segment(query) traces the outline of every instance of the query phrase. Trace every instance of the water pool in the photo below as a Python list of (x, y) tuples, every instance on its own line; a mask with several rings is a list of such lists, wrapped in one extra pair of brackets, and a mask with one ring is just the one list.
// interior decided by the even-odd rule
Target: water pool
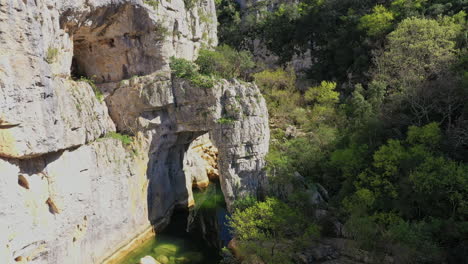
[[(224, 202), (224, 198), (218, 184), (213, 184), (204, 191), (196, 191), (194, 195), (196, 206), (190, 212), (186, 210), (175, 210), (172, 216), (170, 224), (163, 230), (157, 233), (156, 237), (146, 242), (126, 256), (120, 264), (135, 264), (139, 263), (140, 259), (148, 255), (153, 257), (163, 264), (218, 264), (220, 260), (220, 247), (224, 246), (229, 239), (227, 233), (225, 225), (226, 213)], [(190, 228), (186, 228), (188, 219), (191, 221)]]

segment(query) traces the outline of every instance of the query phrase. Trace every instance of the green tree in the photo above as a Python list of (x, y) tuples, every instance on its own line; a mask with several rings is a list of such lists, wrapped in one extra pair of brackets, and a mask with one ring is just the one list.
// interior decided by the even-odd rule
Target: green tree
[(253, 77), (256, 83), (259, 87), (266, 100), (270, 116), (270, 119), (274, 120), (276, 124), (282, 128), (286, 128), (287, 124), (294, 124), (300, 127), (306, 120), (306, 111), (303, 107), (301, 95), (295, 88), (296, 74), (292, 68), (285, 69), (279, 68), (274, 70), (266, 70), (253, 74)]
[(200, 50), (198, 58), (195, 62), (199, 67), (202, 74), (215, 76), (228, 79), (242, 77), (240, 78), (246, 79), (250, 71), (255, 65), (252, 59), (252, 55), (247, 51), (237, 51), (226, 45), (222, 45), (213, 50), (208, 50), (204, 49)]
[(388, 32), (392, 28), (394, 18), (394, 14), (381, 5), (376, 5), (373, 9), (373, 13), (365, 15), (361, 17), (358, 27), (361, 29), (366, 31), (369, 36), (373, 37), (377, 37), (382, 35)]
[(336, 83), (332, 82), (322, 81), (320, 85), (315, 87), (310, 88), (305, 92), (304, 97), (307, 103), (311, 105), (311, 122), (309, 122), (310, 125), (314, 125), (322, 123), (326, 120), (331, 121), (337, 117), (336, 112), (336, 106), (339, 101), (339, 93), (335, 91), (336, 87)]
[(283, 264), (294, 263), (292, 259), (294, 252), (304, 244), (309, 239), (318, 236), (319, 230), (317, 226), (306, 221), (301, 213), (293, 208), (275, 198), (268, 198), (263, 202), (258, 202), (242, 211), (237, 209), (230, 218), (229, 223), (232, 229), (233, 235), (238, 239), (241, 252), (247, 256), (256, 256), (261, 258), (264, 262), (274, 264)]
[(402, 21), (394, 31), (388, 35), (388, 44), (382, 55), (376, 58), (376, 79), (384, 82), (389, 85), (392, 92), (398, 92), (405, 91), (411, 88), (420, 87), (426, 79), (438, 77), (456, 61), (456, 39), (461, 30), (460, 25), (456, 24), (452, 19), (448, 18), (437, 20), (422, 18), (409, 18)]

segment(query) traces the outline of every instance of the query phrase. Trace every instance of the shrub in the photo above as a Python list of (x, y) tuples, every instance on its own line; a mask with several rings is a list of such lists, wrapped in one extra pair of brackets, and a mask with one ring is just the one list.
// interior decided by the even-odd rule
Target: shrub
[(204, 49), (199, 52), (199, 56), (195, 62), (199, 66), (201, 74), (211, 75), (227, 79), (240, 77), (245, 79), (248, 75), (249, 71), (252, 70), (255, 65), (252, 59), (251, 53), (247, 51), (237, 51), (227, 45), (223, 45), (217, 47), (214, 51)]
[(236, 199), (233, 204), (233, 206), (234, 210), (238, 210), (242, 211), (250, 207), (254, 206), (257, 202), (257, 201), (256, 197), (252, 196), (247, 196), (245, 197), (240, 199)]
[(198, 87), (205, 88), (210, 88), (214, 86), (214, 81), (212, 77), (199, 74), (197, 74), (191, 78), (191, 83), (196, 86)]
[(53, 48), (49, 47), (47, 51), (46, 58), (47, 63), (51, 64), (56, 61), (57, 56), (58, 54), (58, 50), (57, 48)]
[(100, 102), (102, 102), (104, 100), (104, 96), (97, 86), (95, 84), (93, 80), (85, 77), (82, 77), (78, 80), (84, 82), (85, 82), (89, 84), (93, 90), (95, 94), (96, 99)]
[(184, 0), (185, 9), (188, 10), (193, 8), (194, 6), (195, 8), (196, 0)]
[(156, 0), (145, 0), (144, 3), (154, 8), (155, 9), (157, 9), (158, 5), (158, 1)]
[(110, 138), (116, 139), (121, 141), (124, 146), (126, 146), (130, 145), (133, 141), (131, 137), (127, 135), (125, 135), (115, 132), (108, 132), (105, 137)]
[(217, 123), (222, 124), (231, 124), (236, 120), (233, 118), (228, 117), (224, 117), (219, 119), (218, 118)]
[(190, 81), (192, 85), (202, 88), (210, 88), (214, 86), (214, 81), (211, 76), (203, 75), (198, 72), (198, 66), (192, 62), (185, 59), (172, 57), (170, 65), (172, 72), (176, 77), (186, 79)]
[(295, 89), (296, 76), (293, 69), (289, 69), (285, 70), (279, 68), (275, 70), (267, 70), (257, 73), (253, 75), (255, 80), (259, 87), (263, 90), (269, 90), (276, 89), (287, 90), (291, 90)]
[(185, 59), (172, 57), (171, 59), (170, 66), (172, 72), (175, 76), (179, 78), (190, 79), (194, 76), (198, 74), (198, 69), (196, 64)]
[(163, 25), (161, 24), (159, 24), (155, 26), (154, 31), (156, 34), (157, 40), (161, 41), (163, 40), (170, 35), (169, 29)]

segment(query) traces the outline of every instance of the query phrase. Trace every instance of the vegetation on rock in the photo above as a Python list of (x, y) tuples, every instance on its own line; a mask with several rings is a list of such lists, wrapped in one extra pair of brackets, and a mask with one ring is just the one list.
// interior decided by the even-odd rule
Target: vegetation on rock
[(99, 102), (103, 102), (104, 100), (104, 96), (100, 90), (96, 85), (94, 81), (94, 80), (82, 76), (78, 81), (84, 82), (90, 85), (94, 93), (96, 98)]
[(116, 139), (120, 141), (121, 141), (124, 146), (128, 146), (132, 144), (133, 140), (132, 137), (115, 132), (110, 132), (105, 135), (106, 138), (111, 138)]
[(56, 48), (49, 47), (47, 51), (46, 58), (44, 59), (48, 62), (47, 63), (51, 64), (55, 62), (57, 58), (58, 54), (58, 49)]

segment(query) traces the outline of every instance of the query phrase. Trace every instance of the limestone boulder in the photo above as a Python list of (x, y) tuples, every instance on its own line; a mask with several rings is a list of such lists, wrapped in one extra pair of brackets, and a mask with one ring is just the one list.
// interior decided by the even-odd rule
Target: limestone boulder
[(151, 256), (146, 256), (142, 258), (141, 259), (139, 263), (140, 264), (160, 264), (160, 262), (159, 262)]

